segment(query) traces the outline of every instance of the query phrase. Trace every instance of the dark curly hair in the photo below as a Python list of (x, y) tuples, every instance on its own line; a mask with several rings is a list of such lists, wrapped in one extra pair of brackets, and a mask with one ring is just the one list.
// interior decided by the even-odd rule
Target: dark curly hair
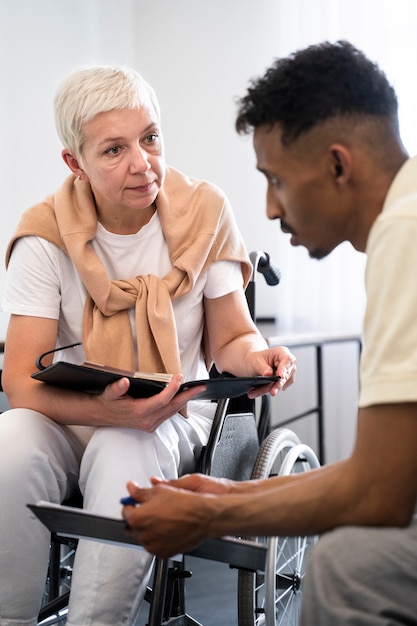
[(360, 51), (345, 40), (334, 43), (325, 42), (294, 53), (287, 58), (277, 59), (261, 78), (252, 81), (246, 95), (238, 101), (239, 108), (235, 126), (238, 133), (244, 134), (261, 125), (279, 122), (282, 128), (282, 143), (287, 145), (319, 123), (336, 116), (371, 117), (386, 118), (398, 129), (398, 105), (396, 93), (383, 72)]

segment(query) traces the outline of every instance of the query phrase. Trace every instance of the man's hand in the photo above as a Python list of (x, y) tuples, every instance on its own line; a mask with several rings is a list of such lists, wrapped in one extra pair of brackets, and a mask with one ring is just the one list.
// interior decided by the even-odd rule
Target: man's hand
[[(184, 475), (177, 479), (165, 480), (158, 477), (152, 477), (151, 481), (154, 486), (163, 483), (173, 487), (199, 493), (204, 493), (216, 495), (232, 494), (237, 483), (229, 479), (213, 477), (197, 473), (190, 474)], [(133, 491), (139, 487), (133, 483), (129, 483)], [(129, 491), (134, 498), (134, 494), (129, 490)]]
[(168, 558), (176, 554), (186, 552), (198, 545), (208, 534), (206, 521), (211, 519), (210, 506), (211, 495), (197, 495), (190, 491), (175, 488), (164, 482), (158, 482), (151, 488), (143, 489), (132, 483), (128, 483), (127, 487), (130, 494), (139, 506), (128, 505), (123, 507), (122, 514), (128, 525), (132, 536), (151, 553), (161, 558)]

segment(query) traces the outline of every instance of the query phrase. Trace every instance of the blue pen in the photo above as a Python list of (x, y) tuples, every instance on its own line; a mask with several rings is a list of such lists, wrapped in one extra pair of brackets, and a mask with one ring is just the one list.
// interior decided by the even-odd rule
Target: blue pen
[(120, 499), (120, 503), (123, 505), (132, 505), (134, 506), (140, 504), (131, 496), (127, 496)]

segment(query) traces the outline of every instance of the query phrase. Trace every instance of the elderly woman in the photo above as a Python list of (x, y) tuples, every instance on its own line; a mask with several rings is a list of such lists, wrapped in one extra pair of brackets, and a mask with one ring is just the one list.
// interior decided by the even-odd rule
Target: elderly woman
[[(218, 369), (244, 376), (278, 374), (280, 381), (257, 392), (275, 394), (294, 380), (294, 357), (284, 348), (268, 349), (249, 316), (243, 290), (252, 269), (226, 197), (219, 189), (207, 182), (191, 179), (165, 164), (158, 103), (152, 88), (134, 71), (116, 67), (92, 67), (73, 72), (60, 87), (55, 98), (56, 127), (63, 145), (62, 157), (72, 173), (59, 190), (25, 212), (7, 251), (8, 275), (2, 309), (10, 314), (2, 380), (11, 408), (0, 420), (0, 482), (1, 516), (0, 619), (2, 626), (36, 623), (48, 562), (49, 531), (30, 517), (25, 505), (41, 499), (59, 503), (80, 487), (86, 508), (98, 514), (121, 516), (119, 500), (130, 477), (146, 487), (151, 476), (169, 479), (194, 468), (194, 447), (206, 444), (211, 425), (214, 404), (194, 398), (202, 388), (177, 393), (182, 380), (207, 378), (209, 364), (214, 362)], [(81, 541), (77, 549), (67, 624), (71, 626), (133, 624), (149, 573), (152, 557), (145, 552)], [(120, 368), (168, 372), (174, 377), (162, 392), (148, 399), (135, 399), (129, 395), (129, 379), (122, 378), (97, 395), (57, 388), (31, 379), (39, 354), (80, 341), (83, 347), (57, 352), (55, 358), (75, 362), (87, 360)]]

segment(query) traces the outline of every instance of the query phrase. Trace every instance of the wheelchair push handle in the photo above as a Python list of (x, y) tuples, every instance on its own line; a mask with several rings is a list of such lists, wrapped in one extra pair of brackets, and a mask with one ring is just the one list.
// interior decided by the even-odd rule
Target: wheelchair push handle
[(268, 285), (273, 286), (278, 285), (281, 279), (281, 275), (279, 270), (275, 264), (270, 260), (270, 255), (266, 252), (259, 251), (255, 251), (250, 253), (250, 258), (253, 267), (253, 271), (252, 280), (254, 280), (254, 276), (257, 271), (263, 275)]

